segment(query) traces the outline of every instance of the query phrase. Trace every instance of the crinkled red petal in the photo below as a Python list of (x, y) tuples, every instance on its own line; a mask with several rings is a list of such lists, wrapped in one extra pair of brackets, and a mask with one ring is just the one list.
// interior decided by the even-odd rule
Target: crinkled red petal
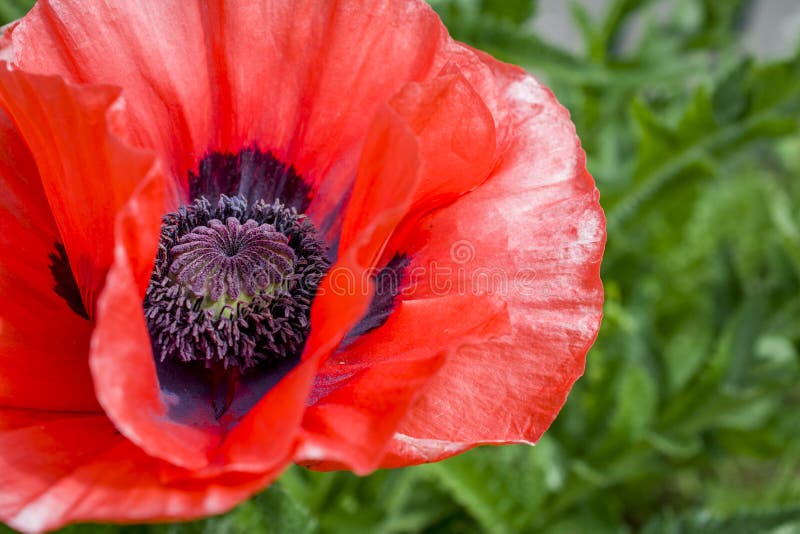
[(303, 436), (295, 460), (317, 469), (329, 469), (331, 464), (364, 474), (378, 467), (387, 445), (412, 402), (447, 360), (457, 356), (455, 352), (461, 345), (500, 334), (508, 321), (501, 301), (452, 295), (438, 298), (403, 302), (383, 327), (363, 336), (353, 345), (329, 358), (316, 377), (312, 397), (303, 422)]
[(424, 2), (395, 1), (366, 6), (359, 0), (336, 2), (268, 2), (261, 0), (218, 0), (196, 3), (173, 0), (146, 8), (128, 3), (85, 2), (81, 0), (41, 0), (14, 31), (6, 53), (18, 67), (34, 72), (57, 73), (75, 82), (121, 86), (128, 101), (137, 104), (129, 109), (133, 139), (138, 145), (156, 149), (181, 183), (208, 150), (236, 152), (254, 144), (296, 167), (316, 192), (308, 211), (318, 224), (336, 216), (350, 187), (367, 130), (377, 110), (409, 80), (420, 80), (438, 72), (442, 66), (439, 50), (450, 42), (440, 20)]
[(7, 64), (0, 62), (0, 101), (27, 145), (39, 170), (42, 186), (65, 247), (86, 308), (91, 316), (96, 298), (103, 285), (106, 272), (111, 263), (113, 243), (113, 222), (117, 212), (155, 162), (152, 154), (132, 149), (124, 144), (127, 128), (118, 89), (92, 86), (72, 86), (57, 77), (33, 75), (19, 70), (9, 70)]
[[(380, 112), (367, 136), (351, 199), (348, 204), (339, 244), (340, 254), (359, 244), (356, 250), (356, 261), (366, 269), (376, 264), (386, 242), (408, 209), (418, 184), (420, 163), (418, 145), (413, 131), (407, 121), (393, 110), (386, 108)], [(359, 274), (339, 270), (336, 265), (329, 274), (334, 282), (342, 277), (344, 281)], [(342, 286), (342, 294), (351, 290), (348, 286)]]
[(0, 109), (0, 292), (3, 296), (3, 305), (0, 311), (0, 406), (41, 409), (101, 411), (95, 398), (87, 362), (91, 323), (74, 312), (65, 300), (53, 290), (56, 283), (49, 266), (60, 237), (47, 202), (34, 161), (27, 147), (5, 113)]
[(495, 128), (492, 116), (482, 99), (455, 64), (448, 64), (440, 75), (426, 82), (412, 82), (405, 86), (390, 102), (391, 107), (408, 122), (415, 134), (420, 148), (421, 167), (419, 171), (419, 183), (415, 186), (409, 212), (406, 216), (406, 224), (413, 221), (413, 217), (444, 206), (478, 186), (488, 177), (495, 153)]
[[(473, 192), (426, 219), (410, 267), (435, 261), (455, 274), (462, 271), (471, 293), (494, 293), (507, 303), (511, 333), (466, 346), (444, 364), (401, 422), (384, 466), (397, 466), (441, 459), (480, 443), (536, 442), (557, 415), (574, 381), (583, 373), (586, 352), (597, 334), (602, 313), (603, 291), (598, 271), (605, 242), (605, 223), (594, 184), (585, 167), (585, 157), (566, 110), (557, 103), (551, 92), (521, 70), (483, 56), (487, 65), (492, 68), (502, 97), (493, 112), (498, 125), (499, 160), (489, 180)], [(435, 296), (437, 288), (421, 284), (415, 287), (416, 299)], [(451, 320), (460, 320), (456, 312)]]
[[(319, 468), (329, 468), (330, 461), (364, 473), (376, 467), (388, 442), (412, 400), (441, 365), (443, 357), (474, 336), (500, 335), (506, 322), (501, 299), (483, 299), (478, 296), (442, 294), (442, 298), (411, 302), (399, 307), (387, 325), (330, 358), (317, 378), (311, 404), (304, 419), (303, 443), (296, 458)], [(494, 123), (484, 104), (461, 73), (451, 71), (428, 82), (410, 84), (393, 99), (391, 113), (378, 116), (372, 136), (368, 137), (361, 167), (344, 223), (341, 244), (346, 245), (357, 235), (363, 236), (368, 213), (387, 213), (390, 206), (400, 214), (406, 226), (434, 207), (447, 204), (482, 183), (488, 175), (494, 152)], [(360, 260), (366, 265), (373, 266), (381, 255), (387, 256), (386, 244), (398, 229), (396, 219), (380, 233), (367, 236), (371, 244)], [(400, 172), (410, 157), (412, 142), (420, 154), (420, 165), (407, 167), (405, 176)], [(389, 256), (401, 251), (388, 249)], [(407, 138), (405, 142), (392, 141)]]
[(211, 35), (214, 67), (225, 83), (220, 108), (226, 110), (220, 148), (232, 149), (255, 140), (263, 147), (277, 150), (280, 158), (293, 164), (312, 185), (315, 193), (308, 211), (318, 224), (337, 214), (352, 183), (367, 132), (376, 113), (407, 80), (420, 79), (428, 75), (436, 57), (436, 51), (446, 39), (446, 31), (430, 8), (422, 2), (384, 2), (365, 5), (361, 0), (279, 2), (218, 0), (209, 4), (209, 14), (214, 22)]
[(103, 416), (86, 416), (68, 413), (19, 411), (0, 409), (0, 487), (14, 490), (0, 492), (0, 520), (23, 532), (41, 532), (79, 521), (118, 521), (128, 522), (184, 520), (225, 512), (266, 485), (278, 475), (277, 471), (256, 474), (230, 473), (224, 476), (198, 480), (190, 478), (166, 480), (160, 476), (163, 462), (148, 456), (118, 433), (113, 425)]
[(208, 453), (220, 439), (217, 427), (197, 428), (174, 422), (166, 415), (167, 399), (162, 398), (155, 369), (155, 364), (142, 306), (144, 288), (138, 284), (134, 272), (150, 272), (160, 234), (160, 217), (163, 204), (163, 178), (153, 174), (121, 212), (116, 222), (116, 244), (114, 252), (114, 262), (108, 274), (106, 286), (98, 303), (90, 360), (98, 397), (106, 412), (123, 434), (151, 454), (188, 468), (200, 468), (208, 463)]
[(35, 73), (57, 74), (74, 83), (123, 87), (126, 100), (131, 104), (127, 110), (130, 118), (129, 131), (132, 141), (140, 146), (156, 149), (175, 175), (185, 178), (187, 170), (195, 167), (197, 158), (207, 150), (209, 141), (215, 134), (213, 96), (219, 83), (216, 72), (210, 68), (206, 26), (209, 21), (198, 2), (169, 1), (145, 5), (127, 2), (87, 2), (83, 0), (45, 0), (38, 2), (12, 33), (9, 53), (18, 68)]

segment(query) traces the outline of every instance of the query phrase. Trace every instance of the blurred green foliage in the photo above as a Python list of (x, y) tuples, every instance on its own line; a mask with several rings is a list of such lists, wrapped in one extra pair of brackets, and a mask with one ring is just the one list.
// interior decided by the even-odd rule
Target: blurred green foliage
[(14, 20), (23, 16), (34, 3), (34, 0), (0, 0), (0, 26), (10, 21)]
[[(150, 527), (70, 527), (66, 532), (367, 532), (386, 533), (427, 532), (666, 532), (800, 532), (800, 209), (800, 53), (781, 62), (759, 64), (747, 58), (740, 45), (747, 1), (676, 0), (655, 16), (656, 1), (616, 0), (599, 20), (572, 2), (572, 15), (583, 38), (581, 54), (549, 45), (530, 30), (537, 9), (533, 0), (434, 0), (433, 4), (455, 37), (525, 67), (547, 82), (572, 113), (607, 213), (609, 235), (603, 270), (607, 298), (604, 324), (585, 371), (556, 422), (536, 447), (482, 448), (441, 463), (359, 477), (346, 473), (315, 473), (293, 467), (271, 489), (225, 516), (191, 524)], [(0, 0), (0, 21), (23, 13), (20, 2)], [(634, 23), (644, 29), (632, 38)]]

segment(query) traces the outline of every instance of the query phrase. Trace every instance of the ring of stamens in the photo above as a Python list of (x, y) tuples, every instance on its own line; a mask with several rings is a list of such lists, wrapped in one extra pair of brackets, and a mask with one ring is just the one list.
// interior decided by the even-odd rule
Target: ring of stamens
[(310, 308), (317, 286), (329, 267), (324, 245), (317, 237), (313, 225), (303, 216), (277, 202), (270, 204), (260, 201), (250, 206), (243, 197), (224, 197), (214, 206), (203, 198), (164, 217), (158, 256), (144, 302), (145, 314), (154, 350), (161, 360), (172, 358), (182, 361), (203, 361), (207, 367), (245, 371), (264, 363), (271, 363), (300, 354), (308, 333)]

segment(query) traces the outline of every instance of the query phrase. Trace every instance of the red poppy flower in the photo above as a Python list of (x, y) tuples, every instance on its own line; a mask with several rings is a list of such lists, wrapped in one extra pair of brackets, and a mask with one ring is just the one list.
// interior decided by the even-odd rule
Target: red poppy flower
[(479, 444), (535, 442), (552, 421), (578, 376), (600, 320), (602, 293), (598, 270), (606, 233), (598, 196), (569, 116), (545, 87), (524, 72), (452, 40), (434, 13), (421, 1), (166, 0), (158, 3), (41, 0), (27, 17), (5, 28), (0, 41), (0, 286), (3, 302), (0, 333), (0, 519), (21, 531), (40, 531), (76, 521), (142, 521), (191, 518), (224, 511), (263, 488), (292, 461), (320, 469), (371, 470), (439, 460)]

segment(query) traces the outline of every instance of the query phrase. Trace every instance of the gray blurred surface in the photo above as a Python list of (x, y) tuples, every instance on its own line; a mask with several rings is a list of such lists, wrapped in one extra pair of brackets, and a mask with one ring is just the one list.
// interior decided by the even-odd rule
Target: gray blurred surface
[[(800, 0), (754, 0), (745, 23), (745, 33), (742, 45), (746, 51), (760, 58), (778, 58), (786, 56), (796, 49), (800, 35)], [(582, 50), (581, 38), (572, 21), (568, 0), (539, 0), (538, 14), (532, 22), (533, 29), (547, 40), (576, 52)], [(595, 17), (601, 16), (609, 5), (609, 0), (576, 0), (581, 4)], [(654, 2), (657, 13), (667, 15), (679, 0), (658, 0)], [(633, 43), (638, 28), (630, 28)], [(723, 2), (728, 0), (717, 0)]]

